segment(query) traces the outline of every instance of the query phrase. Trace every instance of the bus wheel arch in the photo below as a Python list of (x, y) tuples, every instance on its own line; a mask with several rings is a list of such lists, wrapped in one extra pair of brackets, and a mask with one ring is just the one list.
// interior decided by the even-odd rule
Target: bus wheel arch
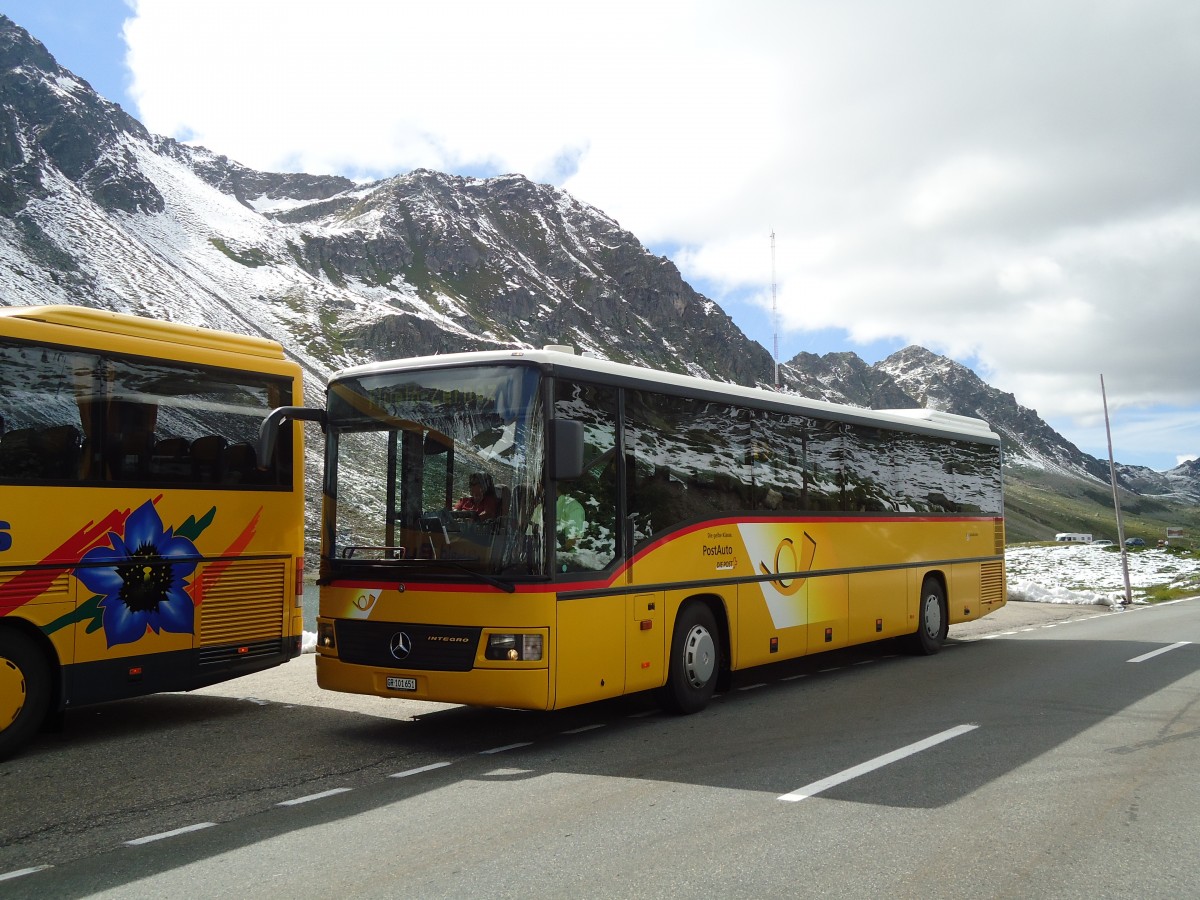
[(918, 621), (916, 630), (910, 637), (910, 647), (913, 652), (920, 655), (932, 655), (939, 652), (948, 634), (949, 616), (948, 597), (944, 575), (940, 572), (934, 571), (925, 574), (922, 580), (918, 601), (917, 617)]
[(679, 607), (672, 634), (665, 685), (660, 692), (660, 701), (667, 710), (681, 714), (691, 714), (703, 709), (714, 694), (720, 680), (728, 681), (728, 628), (724, 626), (724, 610), (718, 598), (694, 597), (686, 600)]
[(0, 629), (0, 759), (6, 759), (30, 740), (47, 720), (55, 693), (55, 669), (42, 642), (22, 628), (4, 624)]

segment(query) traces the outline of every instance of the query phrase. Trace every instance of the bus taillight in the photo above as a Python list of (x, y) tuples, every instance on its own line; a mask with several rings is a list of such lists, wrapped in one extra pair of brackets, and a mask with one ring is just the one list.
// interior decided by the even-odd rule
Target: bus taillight
[(298, 608), (302, 606), (302, 598), (304, 586), (304, 557), (299, 555), (296, 559), (295, 582), (295, 606)]

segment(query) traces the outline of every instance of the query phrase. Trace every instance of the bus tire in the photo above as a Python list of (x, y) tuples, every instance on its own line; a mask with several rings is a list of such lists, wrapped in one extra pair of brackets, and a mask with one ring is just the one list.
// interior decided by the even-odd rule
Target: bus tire
[(31, 739), (41, 726), (47, 715), (51, 695), (49, 669), (45, 657), (29, 637), (13, 629), (0, 629), (0, 759), (6, 759)]
[(662, 705), (670, 711), (681, 714), (691, 714), (704, 709), (714, 693), (721, 668), (720, 651), (721, 644), (713, 612), (703, 602), (693, 602), (683, 607), (676, 620), (668, 663), (667, 680), (661, 695)]
[(928, 577), (923, 580), (919, 601), (917, 631), (911, 636), (910, 645), (913, 652), (920, 655), (932, 655), (938, 653), (944, 642), (948, 632), (948, 611), (945, 592), (939, 580), (933, 577)]

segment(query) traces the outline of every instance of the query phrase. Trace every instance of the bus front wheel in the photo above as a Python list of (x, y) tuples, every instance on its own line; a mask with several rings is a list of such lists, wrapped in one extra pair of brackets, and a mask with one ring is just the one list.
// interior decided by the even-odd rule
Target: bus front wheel
[(924, 655), (932, 655), (940, 650), (948, 632), (948, 613), (945, 592), (940, 582), (934, 578), (926, 578), (922, 585), (918, 610), (919, 619), (917, 631), (911, 636), (911, 648), (916, 653)]
[(44, 657), (35, 644), (25, 635), (16, 631), (0, 629), (0, 759), (5, 759), (32, 738), (45, 719), (50, 699), (49, 671)]
[(720, 643), (714, 616), (708, 606), (700, 602), (693, 602), (682, 609), (677, 617), (671, 647), (666, 684), (662, 690), (662, 703), (668, 710), (682, 714), (690, 714), (702, 710), (713, 696), (720, 670)]

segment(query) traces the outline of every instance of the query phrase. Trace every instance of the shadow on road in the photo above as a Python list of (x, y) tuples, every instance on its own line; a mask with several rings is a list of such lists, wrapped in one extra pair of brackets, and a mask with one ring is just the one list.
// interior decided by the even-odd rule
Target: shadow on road
[[(3, 885), (5, 896), (83, 896), (292, 831), (349, 817), (459, 782), (529, 777), (554, 772), (711, 786), (776, 796), (964, 722), (980, 726), (966, 735), (825, 792), (824, 798), (927, 810), (950, 804), (1200, 669), (1200, 646), (1188, 646), (1133, 668), (1126, 661), (1162, 646), (1144, 642), (1013, 637), (952, 643), (938, 656), (913, 659), (887, 642), (759, 668), (736, 676), (733, 688), (694, 717), (659, 714), (651, 695), (638, 695), (552, 713), (453, 707), (403, 721), (323, 708), (214, 696), (162, 695), (72, 712), (67, 733), (46, 736), (31, 751), (0, 766), (0, 873), (38, 864), (53, 867)], [(218, 822), (218, 826), (130, 853), (114, 844), (195, 822)], [(335, 787), (355, 789), (335, 798), (291, 808), (278, 803)], [(388, 777), (435, 762), (450, 763), (415, 777)], [(513, 744), (526, 745), (499, 756), (487, 751)], [(93, 856), (108, 853), (99, 875)]]

